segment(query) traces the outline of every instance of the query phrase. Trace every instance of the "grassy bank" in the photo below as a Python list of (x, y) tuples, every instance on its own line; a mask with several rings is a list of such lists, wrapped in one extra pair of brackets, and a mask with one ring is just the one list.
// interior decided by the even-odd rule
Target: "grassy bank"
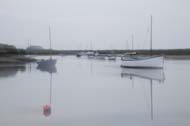
[(144, 55), (150, 55), (152, 53), (154, 55), (180, 55), (178, 56), (183, 55), (190, 55), (190, 49), (164, 49), (160, 50), (152, 50), (152, 52), (149, 50), (55, 50), (49, 51), (51, 50), (46, 50), (34, 51), (28, 52), (25, 50), (20, 50), (19, 49), (18, 54), (24, 54), (41, 55), (47, 55), (51, 54), (56, 55), (60, 54), (65, 55), (74, 55), (80, 52), (86, 52), (90, 51), (97, 52), (101, 54), (122, 54), (132, 52), (136, 52), (137, 54)]
[(23, 62), (31, 62), (35, 61), (35, 59), (29, 58), (23, 55), (51, 55), (49, 54), (56, 55), (75, 55), (79, 53), (80, 52), (88, 52), (90, 51), (97, 52), (100, 54), (106, 54), (104, 55), (110, 54), (121, 55), (125, 53), (135, 52), (139, 55), (151, 55), (149, 54), (156, 55), (165, 55), (166, 58), (173, 59), (190, 59), (190, 49), (169, 49), (155, 50), (149, 51), (151, 50), (45, 50), (31, 51), (29, 52), (24, 49), (16, 49), (12, 50), (0, 51), (0, 63), (5, 62), (14, 62), (18, 63)]
[(2, 56), (1, 54), (0, 59), (0, 67), (9, 67), (22, 66), (26, 64), (27, 63), (31, 62), (35, 62), (36, 60), (36, 59), (28, 57), (21, 55), (10, 55)]

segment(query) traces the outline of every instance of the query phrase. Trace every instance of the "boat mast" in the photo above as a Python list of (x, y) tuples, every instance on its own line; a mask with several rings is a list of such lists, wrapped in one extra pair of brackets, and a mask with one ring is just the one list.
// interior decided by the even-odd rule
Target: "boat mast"
[(50, 48), (50, 56), (52, 54), (52, 50), (51, 39), (51, 28), (49, 24), (49, 36)]
[(28, 40), (28, 47), (29, 51), (28, 49), (28, 55), (32, 54), (31, 53), (31, 40)]
[(152, 56), (152, 15), (150, 15), (150, 52)]
[(133, 38), (131, 38), (132, 40), (132, 50), (134, 50), (134, 36), (133, 33), (131, 37)]
[(129, 50), (128, 44), (128, 40), (126, 40), (126, 50)]
[(90, 42), (90, 50), (92, 51), (93, 50), (92, 45), (92, 39)]

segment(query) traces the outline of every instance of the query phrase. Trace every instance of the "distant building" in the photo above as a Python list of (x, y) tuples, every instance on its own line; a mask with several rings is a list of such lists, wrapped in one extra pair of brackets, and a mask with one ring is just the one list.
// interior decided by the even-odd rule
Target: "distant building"
[(38, 51), (45, 50), (40, 46), (33, 46), (35, 45), (27, 47), (26, 51)]

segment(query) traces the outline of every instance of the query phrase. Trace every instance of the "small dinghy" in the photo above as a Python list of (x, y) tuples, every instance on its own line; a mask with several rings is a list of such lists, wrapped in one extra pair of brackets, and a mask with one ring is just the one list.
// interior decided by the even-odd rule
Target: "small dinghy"
[(49, 67), (54, 66), (55, 66), (56, 62), (56, 59), (48, 58), (50, 59), (45, 60), (43, 59), (38, 62), (37, 63), (39, 67), (43, 67), (41, 66), (46, 67), (51, 66)]
[(48, 67), (55, 66), (56, 62), (57, 62), (55, 58), (54, 60), (52, 57), (52, 53), (51, 40), (51, 29), (49, 25), (49, 35), (50, 49), (50, 58), (46, 60), (44, 59), (41, 60), (37, 62), (39, 68), (40, 67)]

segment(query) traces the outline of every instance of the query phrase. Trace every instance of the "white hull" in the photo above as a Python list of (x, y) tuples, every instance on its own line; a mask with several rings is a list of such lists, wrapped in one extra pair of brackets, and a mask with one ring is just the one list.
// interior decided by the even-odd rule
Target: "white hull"
[(127, 60), (123, 60), (121, 64), (121, 67), (130, 68), (163, 68), (164, 62), (164, 57), (162, 56), (159, 56), (155, 57), (147, 57), (135, 58)]
[(116, 57), (108, 57), (108, 60), (116, 60)]
[(99, 55), (99, 56), (94, 57), (99, 60), (106, 60), (105, 56), (103, 56)]
[(163, 69), (137, 69), (127, 68), (123, 68), (121, 72), (121, 76), (122, 78), (125, 77), (131, 78), (132, 77), (136, 77), (150, 80), (163, 81), (165, 80), (164, 72)]
[(96, 57), (92, 55), (90, 55), (89, 54), (88, 59), (94, 59)]

